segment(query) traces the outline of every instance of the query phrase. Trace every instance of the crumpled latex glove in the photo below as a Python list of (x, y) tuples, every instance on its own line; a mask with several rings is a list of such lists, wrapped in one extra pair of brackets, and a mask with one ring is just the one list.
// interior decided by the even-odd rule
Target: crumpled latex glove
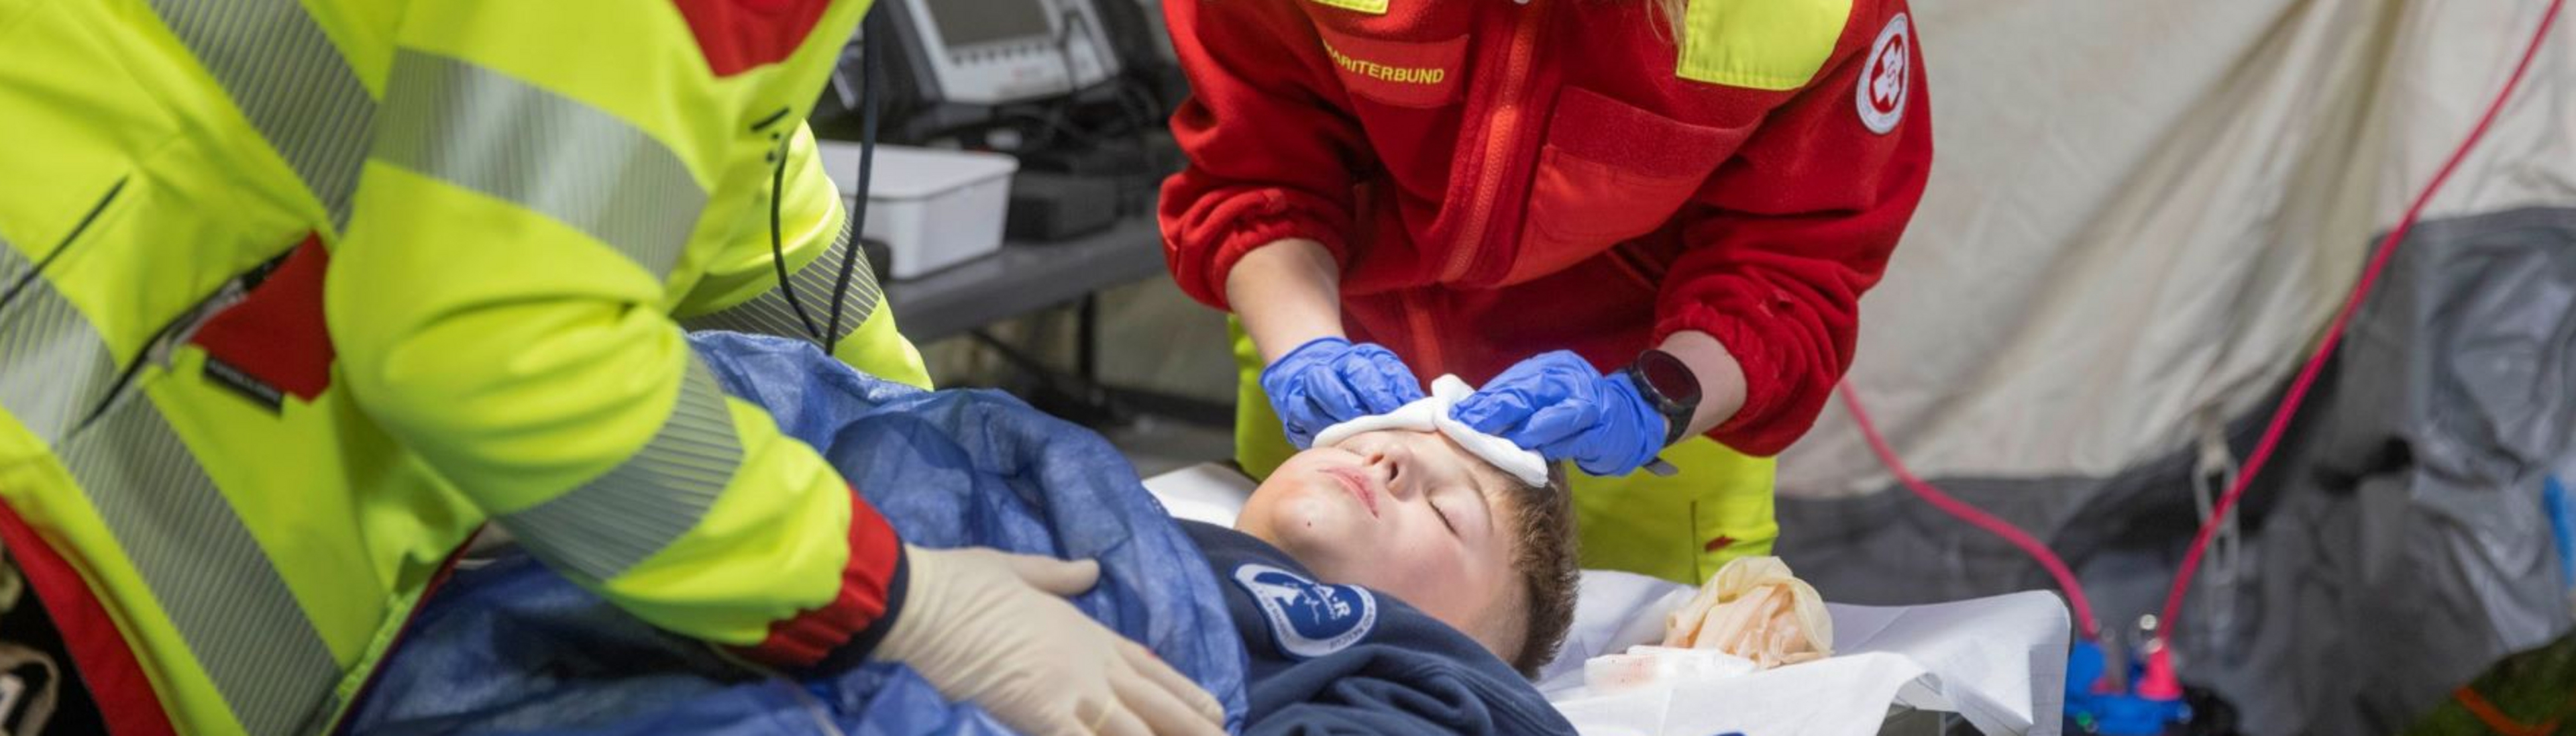
[(1726, 564), (1687, 604), (1668, 615), (1663, 646), (1715, 650), (1750, 660), (1763, 669), (1826, 658), (1832, 654), (1832, 623), (1821, 597), (1811, 585), (1794, 577), (1789, 567), (1777, 557), (1741, 557)]
[(1478, 432), (1504, 437), (1553, 461), (1571, 460), (1587, 474), (1606, 477), (1627, 475), (1652, 460), (1662, 448), (1667, 422), (1624, 376), (1604, 375), (1571, 351), (1555, 351), (1534, 356), (1510, 368), (1455, 405), (1452, 416)]
[(952, 701), (973, 702), (1016, 731), (1039, 736), (1183, 734), (1222, 736), (1222, 711), (1213, 697), (1141, 646), (1092, 621), (1064, 599), (1092, 588), (1100, 572), (1096, 560), (1066, 561), (981, 548), (943, 550), (906, 546), (907, 579), (904, 603), (895, 622), (870, 656), (906, 664)]
[(1299, 450), (1311, 447), (1315, 434), (1331, 426), (1357, 418), (1389, 413), (1425, 396), (1421, 384), (1402, 360), (1388, 349), (1372, 343), (1354, 343), (1339, 337), (1324, 337), (1307, 342), (1265, 368), (1258, 380), (1283, 425), (1287, 437)]

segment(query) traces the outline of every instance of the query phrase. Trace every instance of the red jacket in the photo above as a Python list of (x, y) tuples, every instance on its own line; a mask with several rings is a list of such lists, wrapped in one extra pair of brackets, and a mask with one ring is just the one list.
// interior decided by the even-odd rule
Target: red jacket
[[(1710, 436), (1745, 453), (1775, 455), (1808, 430), (1853, 355), (1859, 295), (1876, 282), (1922, 193), (1932, 154), (1927, 97), (1904, 0), (1851, 0), (1841, 28), (1810, 34), (1821, 63), (1762, 89), (1684, 79), (1678, 33), (1640, 0), (1170, 0), (1163, 4), (1177, 53), (1195, 91), (1172, 125), (1192, 164), (1165, 184), (1160, 210), (1168, 263), (1183, 291), (1223, 310), (1229, 269), (1249, 250), (1288, 236), (1320, 240), (1341, 263), (1344, 321), (1353, 338), (1386, 344), (1424, 378), (1452, 372), (1477, 383), (1540, 351), (1571, 348), (1604, 370), (1624, 364), (1674, 331), (1696, 329), (1718, 338), (1742, 364), (1749, 390), (1745, 406)], [(1697, 0), (1712, 11), (1780, 0)], [(1839, 0), (1802, 0), (1769, 7), (1840, 6)]]

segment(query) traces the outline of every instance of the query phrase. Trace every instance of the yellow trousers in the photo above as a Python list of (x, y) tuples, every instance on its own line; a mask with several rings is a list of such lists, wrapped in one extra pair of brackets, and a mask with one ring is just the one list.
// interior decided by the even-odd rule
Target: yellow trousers
[[(1571, 480), (1584, 568), (1628, 571), (1699, 586), (1726, 562), (1740, 556), (1769, 555), (1778, 532), (1773, 503), (1775, 460), (1743, 455), (1705, 437), (1694, 437), (1666, 450), (1661, 456), (1682, 472), (1667, 478), (1641, 472), (1614, 479), (1575, 473)], [(1233, 350), (1239, 371), (1235, 435), (1237, 460), (1255, 479), (1266, 477), (1295, 452), (1257, 379), (1264, 365), (1256, 348), (1237, 322), (1233, 330)]]

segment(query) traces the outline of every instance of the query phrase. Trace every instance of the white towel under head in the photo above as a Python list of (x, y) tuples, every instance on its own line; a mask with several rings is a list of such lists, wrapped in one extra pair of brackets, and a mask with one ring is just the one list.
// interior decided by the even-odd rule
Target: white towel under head
[(1472, 454), (1529, 486), (1542, 488), (1548, 484), (1547, 464), (1539, 453), (1521, 447), (1507, 439), (1478, 432), (1451, 417), (1452, 405), (1475, 392), (1473, 388), (1455, 375), (1443, 375), (1432, 382), (1429, 395), (1386, 414), (1357, 418), (1328, 427), (1314, 437), (1314, 446), (1331, 446), (1357, 434), (1379, 430), (1438, 431)]

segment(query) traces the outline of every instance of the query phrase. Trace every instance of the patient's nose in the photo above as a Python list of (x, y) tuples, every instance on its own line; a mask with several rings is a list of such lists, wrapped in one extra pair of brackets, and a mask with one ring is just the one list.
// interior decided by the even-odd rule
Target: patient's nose
[(1407, 470), (1414, 460), (1409, 449), (1400, 444), (1388, 444), (1372, 454), (1370, 469), (1391, 495), (1400, 500), (1409, 499), (1420, 494), (1411, 479), (1407, 477)]

